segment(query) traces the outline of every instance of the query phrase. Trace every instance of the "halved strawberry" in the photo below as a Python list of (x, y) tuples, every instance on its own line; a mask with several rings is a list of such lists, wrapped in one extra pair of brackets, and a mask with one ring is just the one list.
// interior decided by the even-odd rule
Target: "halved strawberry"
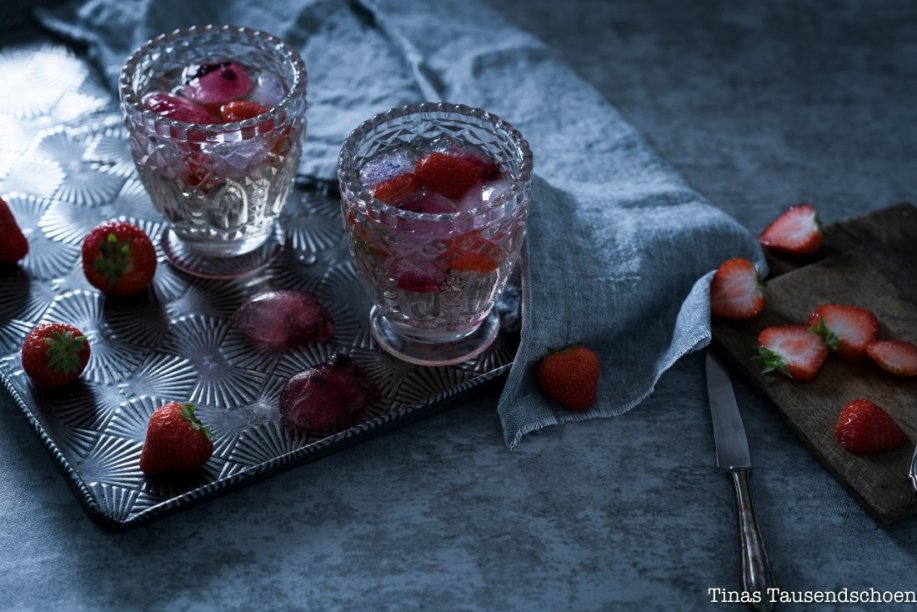
[(794, 255), (809, 255), (815, 253), (822, 246), (823, 238), (820, 222), (815, 208), (807, 203), (790, 207), (784, 212), (763, 231), (759, 238), (761, 244), (772, 249)]
[(377, 199), (391, 205), (396, 205), (417, 191), (418, 187), (415, 181), (414, 173), (408, 173), (400, 174), (381, 182), (370, 189), (371, 194)]
[(910, 441), (904, 431), (886, 411), (868, 399), (860, 398), (850, 402), (841, 410), (835, 429), (835, 436), (844, 449), (855, 454), (869, 454), (894, 449), (906, 444)]
[(0, 263), (15, 263), (24, 258), (29, 253), (29, 244), (17, 222), (7, 202), (0, 198), (0, 235), (4, 236), (0, 244)]
[(880, 340), (869, 343), (866, 348), (866, 352), (873, 361), (883, 369), (893, 374), (908, 377), (917, 376), (917, 345), (910, 342), (895, 340)]
[(852, 363), (858, 363), (866, 356), (866, 346), (876, 338), (878, 327), (878, 323), (874, 314), (866, 309), (848, 305), (826, 304), (818, 307), (810, 317), (808, 323), (810, 330), (822, 337), (828, 347), (835, 351), (840, 358)]
[(422, 158), (416, 165), (414, 175), (419, 186), (430, 188), (451, 199), (458, 199), (465, 195), (470, 189), (481, 181), (481, 172), (476, 165), (464, 159), (439, 152), (433, 152)]
[(742, 258), (736, 258), (725, 261), (717, 270), (710, 286), (711, 316), (732, 319), (750, 319), (758, 315), (764, 310), (765, 304), (764, 286), (753, 264), (750, 260)]
[(779, 372), (794, 381), (805, 382), (814, 378), (827, 356), (829, 349), (818, 335), (812, 332), (804, 325), (781, 325), (763, 328), (758, 337), (759, 346), (758, 353), (763, 365), (762, 373)]
[(235, 100), (222, 105), (220, 108), (220, 117), (225, 122), (238, 122), (255, 117), (268, 111), (268, 108), (256, 102), (241, 100)]

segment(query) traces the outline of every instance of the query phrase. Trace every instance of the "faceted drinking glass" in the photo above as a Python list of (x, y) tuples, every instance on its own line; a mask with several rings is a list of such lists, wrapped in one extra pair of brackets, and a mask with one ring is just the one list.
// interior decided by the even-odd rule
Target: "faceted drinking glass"
[[(156, 209), (164, 216), (168, 226), (162, 237), (163, 250), (174, 266), (196, 275), (217, 278), (241, 276), (266, 266), (283, 245), (283, 234), (276, 222), (288, 196), (300, 159), (305, 129), (307, 71), (298, 52), (273, 35), (243, 27), (208, 25), (175, 30), (146, 42), (127, 59), (120, 76), (120, 96), (131, 152), (141, 180)], [(272, 98), (267, 111), (244, 120), (221, 123), (179, 121), (149, 110), (142, 98), (151, 91), (180, 86), (182, 72), (193, 66), (218, 66), (232, 61), (247, 68), (256, 87), (274, 90), (265, 95)]]
[[(527, 141), (508, 122), (482, 109), (444, 103), (424, 103), (396, 108), (372, 117), (353, 131), (342, 146), (338, 167), (344, 221), (351, 252), (360, 276), (374, 303), (370, 313), (371, 331), (376, 342), (388, 352), (405, 361), (425, 365), (445, 365), (466, 361), (488, 348), (499, 330), (499, 318), (493, 309), (519, 257), (525, 235), (531, 190), (532, 156)], [(421, 154), (444, 141), (479, 152), (497, 164), (503, 184), (498, 195), (471, 208), (458, 208), (451, 212), (432, 212), (391, 205), (373, 197), (370, 175), (386, 156)]]

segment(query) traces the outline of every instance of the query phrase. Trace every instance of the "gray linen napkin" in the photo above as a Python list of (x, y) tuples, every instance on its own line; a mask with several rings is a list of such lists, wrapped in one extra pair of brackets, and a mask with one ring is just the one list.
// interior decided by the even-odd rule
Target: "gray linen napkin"
[[(234, 23), (268, 30), (300, 48), (309, 69), (309, 134), (300, 172), (321, 178), (333, 178), (338, 149), (349, 131), (368, 116), (392, 106), (423, 100), (443, 100), (483, 107), (513, 123), (528, 138), (535, 156), (535, 176), (527, 247), (521, 345), (498, 404), (506, 444), (512, 448), (527, 433), (552, 424), (622, 414), (648, 397), (662, 373), (685, 354), (707, 345), (710, 339), (708, 290), (713, 268), (729, 257), (749, 257), (763, 267), (763, 258), (755, 240), (742, 226), (707, 202), (658, 157), (607, 101), (562, 64), (543, 43), (507, 24), (498, 14), (475, 0), (424, 2), (401, 0), (308, 1), (246, 0), (88, 0), (38, 14), (46, 26), (85, 43), (114, 88), (123, 59), (146, 39), (177, 27), (205, 23)], [(548, 349), (573, 343), (588, 345), (598, 353), (602, 367), (597, 405), (587, 413), (567, 412), (539, 394), (533, 368)]]

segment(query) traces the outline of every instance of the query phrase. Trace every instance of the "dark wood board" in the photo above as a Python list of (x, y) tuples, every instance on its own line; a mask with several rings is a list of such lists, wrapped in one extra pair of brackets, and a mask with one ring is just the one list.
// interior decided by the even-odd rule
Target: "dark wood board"
[(881, 370), (870, 361), (854, 365), (830, 356), (815, 379), (806, 383), (793, 382), (779, 375), (763, 375), (755, 359), (758, 332), (766, 326), (791, 323), (805, 323), (810, 313), (824, 303), (850, 304), (871, 309), (879, 319), (879, 338), (902, 339), (917, 343), (917, 208), (911, 205), (899, 205), (825, 228), (826, 243), (819, 256), (804, 262), (769, 256), (772, 275), (768, 280), (768, 303), (764, 314), (749, 322), (713, 321), (714, 347), (739, 374), (769, 397), (788, 424), (808, 448), (878, 522), (887, 524), (917, 513), (917, 499), (906, 477), (915, 445), (869, 456), (856, 456), (841, 449), (834, 436), (834, 426), (844, 403), (859, 397), (867, 397), (887, 410), (905, 430), (912, 442), (917, 442), (917, 378), (896, 377)]

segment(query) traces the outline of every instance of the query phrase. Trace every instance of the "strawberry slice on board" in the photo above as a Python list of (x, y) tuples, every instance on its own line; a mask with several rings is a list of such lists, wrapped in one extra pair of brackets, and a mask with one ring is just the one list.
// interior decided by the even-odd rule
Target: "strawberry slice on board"
[(878, 328), (878, 322), (876, 316), (867, 309), (849, 305), (825, 304), (818, 307), (811, 315), (808, 322), (810, 330), (822, 337), (825, 342), (839, 357), (851, 363), (859, 363), (865, 358), (867, 345), (876, 339)]
[(912, 377), (917, 376), (917, 345), (910, 342), (898, 340), (877, 340), (866, 346), (866, 353), (882, 369), (897, 376)]
[(14, 215), (7, 202), (0, 196), (0, 234), (3, 238), (0, 242), (0, 263), (5, 264), (12, 264), (17, 262), (24, 258), (29, 253), (29, 244), (16, 220)]
[(725, 261), (717, 270), (710, 285), (711, 315), (715, 317), (742, 320), (754, 318), (764, 310), (766, 301), (764, 285), (754, 265), (750, 260), (742, 258), (735, 258)]
[(860, 398), (847, 403), (840, 413), (835, 428), (835, 436), (842, 447), (849, 452), (856, 454), (870, 454), (890, 450), (908, 444), (908, 437), (895, 420), (883, 409), (868, 399)]
[(758, 337), (759, 346), (758, 357), (763, 364), (762, 373), (778, 372), (794, 381), (801, 382), (810, 381), (815, 377), (829, 353), (829, 349), (822, 339), (805, 325), (780, 325), (763, 328)]
[(816, 209), (810, 204), (800, 204), (789, 208), (764, 229), (759, 238), (759, 242), (765, 247), (792, 255), (802, 256), (815, 254), (821, 247), (823, 242), (823, 235)]

